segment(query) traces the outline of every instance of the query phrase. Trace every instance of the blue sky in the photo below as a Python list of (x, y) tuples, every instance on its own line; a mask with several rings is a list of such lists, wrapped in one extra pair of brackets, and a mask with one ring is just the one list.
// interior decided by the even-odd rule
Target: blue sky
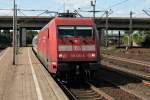
[[(56, 11), (60, 12), (64, 11), (64, 6), (65, 4), (65, 8), (73, 11), (74, 10), (80, 8), (83, 10), (89, 10), (91, 9), (90, 2), (92, 0), (16, 0), (17, 4), (20, 9), (46, 9), (52, 11)], [(127, 1), (119, 5), (112, 7), (114, 5), (120, 2), (125, 1), (125, 0), (97, 0), (96, 9), (99, 10), (104, 10), (111, 9), (113, 10), (113, 14), (110, 16), (129, 16), (129, 12), (131, 11), (135, 12), (134, 16), (137, 17), (149, 17), (143, 13), (142, 10), (145, 9), (149, 9), (150, 7), (150, 0), (126, 0)], [(6, 9), (4, 8), (12, 9), (13, 6), (12, 5), (13, 0), (0, 0), (0, 9)], [(11, 15), (12, 13), (12, 11), (0, 10), (0, 15)], [(42, 12), (22, 12), (26, 15), (36, 15)], [(83, 13), (81, 14), (86, 14), (84, 15), (89, 16), (93, 14), (85, 13), (87, 14)], [(101, 17), (102, 13), (97, 13), (97, 16)], [(22, 15), (21, 13), (18, 14)]]

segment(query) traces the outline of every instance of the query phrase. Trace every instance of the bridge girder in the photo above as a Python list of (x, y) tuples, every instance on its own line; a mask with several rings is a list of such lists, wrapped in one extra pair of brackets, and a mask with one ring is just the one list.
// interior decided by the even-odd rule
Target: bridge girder
[[(45, 26), (52, 18), (53, 17), (43, 17), (45, 16), (41, 17), (31, 16), (26, 17), (22, 16), (19, 16), (18, 19), (18, 24), (20, 28), (26, 28), (32, 30), (32, 29), (37, 30), (38, 30)], [(108, 27), (109, 25), (108, 29), (113, 30), (129, 30), (129, 26), (130, 20), (131, 19), (127, 18), (112, 17), (108, 19)], [(133, 18), (133, 30), (150, 30), (150, 18)], [(13, 23), (12, 18), (13, 20), (12, 16), (0, 16), (0, 29), (12, 29)], [(105, 24), (106, 18), (101, 18), (97, 17), (95, 22), (96, 22), (98, 29), (105, 29)]]

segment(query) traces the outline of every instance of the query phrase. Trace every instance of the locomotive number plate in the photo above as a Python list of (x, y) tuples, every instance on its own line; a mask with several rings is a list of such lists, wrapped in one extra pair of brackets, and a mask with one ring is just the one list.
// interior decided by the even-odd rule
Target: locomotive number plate
[(73, 46), (73, 50), (76, 51), (81, 51), (81, 47), (79, 46)]

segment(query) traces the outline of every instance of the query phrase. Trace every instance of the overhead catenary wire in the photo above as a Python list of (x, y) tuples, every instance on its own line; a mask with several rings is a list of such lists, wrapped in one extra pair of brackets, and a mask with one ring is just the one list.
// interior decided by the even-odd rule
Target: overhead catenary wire
[(41, 13), (36, 16), (39, 16), (43, 14), (48, 14), (53, 13), (57, 15), (58, 13), (58, 12), (46, 10)]
[(112, 9), (114, 7), (121, 5), (126, 2), (130, 0), (124, 0), (122, 1), (121, 1), (110, 6), (111, 7), (105, 8), (108, 9)]
[(150, 17), (150, 12), (145, 10), (142, 10), (144, 13)]
[(20, 10), (16, 10), (18, 11), (22, 14), (24, 15), (22, 16), (27, 16)]
[[(41, 9), (18, 9), (16, 10), (28, 11), (35, 11), (39, 12), (44, 11), (48, 11), (50, 10), (44, 9), (39, 10)], [(5, 9), (1, 8), (0, 10), (12, 10), (14, 9), (9, 9), (5, 8), (7, 9), (3, 8)], [(56, 11), (52, 11), (50, 12), (57, 13)]]
[(82, 18), (83, 18), (83, 14), (82, 16), (77, 10), (74, 10), (75, 13)]
[[(35, 15), (38, 16), (39, 16), (43, 14), (47, 14), (51, 13), (58, 14), (58, 12), (54, 11), (47, 10), (43, 9), (44, 10), (35, 9), (37, 10), (31, 9), (17, 9), (17, 12), (18, 10), (21, 14), (26, 15), (22, 12), (42, 12), (42, 13)], [(13, 9), (0, 9), (1, 10), (13, 11)]]

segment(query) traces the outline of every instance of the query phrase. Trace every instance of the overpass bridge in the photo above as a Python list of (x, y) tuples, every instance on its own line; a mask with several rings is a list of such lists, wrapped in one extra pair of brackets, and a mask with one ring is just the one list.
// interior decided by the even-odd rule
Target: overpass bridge
[[(33, 16), (19, 16), (18, 19), (18, 24), (20, 28), (22, 28), (38, 30), (40, 29), (48, 23), (52, 18), (53, 17), (39, 16), (41, 17)], [(123, 17), (109, 17), (108, 22), (108, 29), (113, 30), (127, 30), (129, 29), (130, 19), (131, 18)], [(150, 18), (133, 18), (133, 30), (150, 30)], [(8, 29), (8, 30), (12, 29), (13, 21), (13, 17), (11, 16), (0, 16), (0, 29)], [(105, 29), (105, 23), (106, 19), (104, 16), (103, 18), (97, 17), (96, 20), (96, 22), (98, 29)]]
[[(52, 18), (53, 17), (39, 16), (40, 17), (34, 16), (18, 16), (18, 25), (21, 35), (21, 41), (23, 42), (21, 42), (24, 46), (26, 43), (26, 30), (39, 30), (49, 22)], [(111, 30), (129, 30), (130, 18), (120, 17), (109, 17), (108, 22), (108, 29)], [(132, 21), (133, 24), (132, 25), (133, 30), (150, 30), (150, 18), (133, 18)], [(11, 30), (13, 29), (12, 25), (13, 27), (13, 17), (11, 16), (0, 16), (0, 30)], [(95, 23), (96, 21), (97, 27), (101, 34), (101, 30), (105, 30), (106, 23), (106, 19), (104, 16), (103, 18), (97, 17)]]

